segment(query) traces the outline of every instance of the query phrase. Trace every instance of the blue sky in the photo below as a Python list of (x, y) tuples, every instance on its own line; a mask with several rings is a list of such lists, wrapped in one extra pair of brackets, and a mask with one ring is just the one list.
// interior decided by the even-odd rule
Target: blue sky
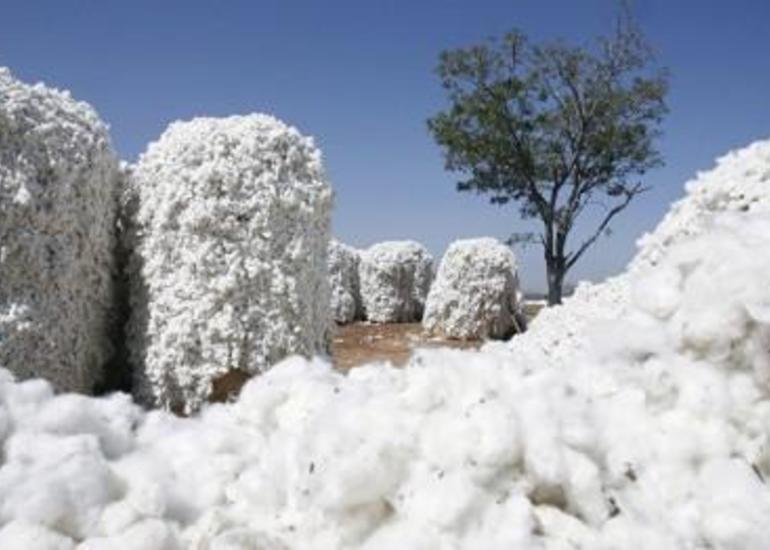
[[(528, 227), (518, 220), (515, 208), (489, 205), (485, 198), (455, 192), (455, 176), (444, 171), (440, 152), (426, 131), (425, 119), (446, 104), (433, 69), (440, 50), (468, 45), (518, 26), (535, 40), (558, 38), (583, 44), (611, 27), (616, 4), (611, 0), (405, 1), (264, 0), (260, 1), (0, 1), (0, 62), (22, 79), (70, 89), (77, 98), (90, 102), (111, 125), (114, 144), (123, 157), (132, 160), (174, 120), (257, 111), (271, 113), (315, 137), (324, 153), (328, 172), (337, 194), (333, 229), (340, 239), (360, 247), (385, 239), (414, 238), (439, 255), (456, 238), (489, 235), (501, 238)], [(646, 177), (655, 190), (638, 199), (613, 227), (613, 236), (601, 240), (577, 265), (571, 279), (599, 279), (621, 270), (633, 253), (636, 238), (655, 225), (672, 200), (682, 195), (684, 182), (698, 170), (709, 169), (715, 156), (770, 135), (770, 3), (766, 0), (698, 1), (636, 0), (639, 22), (672, 74), (669, 114), (660, 145), (668, 165)], [(543, 268), (539, 249), (518, 250), (526, 289), (541, 289)]]

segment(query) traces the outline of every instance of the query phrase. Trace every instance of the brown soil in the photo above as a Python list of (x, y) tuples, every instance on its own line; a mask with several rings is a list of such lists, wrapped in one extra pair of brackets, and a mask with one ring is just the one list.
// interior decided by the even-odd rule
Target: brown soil
[[(412, 354), (417, 348), (446, 347), (461, 349), (478, 349), (484, 341), (468, 341), (448, 339), (429, 336), (423, 332), (421, 323), (377, 324), (361, 322), (337, 327), (332, 343), (332, 359), (336, 368), (343, 371), (372, 362), (389, 362), (396, 366), (404, 366)], [(532, 320), (542, 308), (542, 304), (530, 302), (524, 304), (524, 312), (528, 321)]]
[(332, 344), (332, 356), (335, 367), (343, 371), (372, 362), (387, 361), (397, 366), (404, 366), (415, 349), (431, 347), (448, 347), (464, 349), (475, 349), (482, 345), (482, 341), (467, 341), (453, 340), (431, 337), (424, 333), (420, 323), (374, 324), (361, 322), (337, 327)]
[[(375, 362), (389, 362), (396, 366), (404, 366), (412, 354), (417, 348), (446, 347), (458, 349), (478, 349), (484, 342), (479, 340), (469, 341), (433, 337), (424, 333), (421, 323), (379, 324), (361, 322), (337, 327), (332, 342), (332, 358), (334, 367), (342, 371)], [(228, 401), (237, 396), (241, 388), (251, 375), (244, 371), (236, 370), (226, 374), (214, 381), (211, 401), (216, 402)], [(542, 307), (538, 304), (525, 304), (524, 311), (528, 320), (532, 320)]]

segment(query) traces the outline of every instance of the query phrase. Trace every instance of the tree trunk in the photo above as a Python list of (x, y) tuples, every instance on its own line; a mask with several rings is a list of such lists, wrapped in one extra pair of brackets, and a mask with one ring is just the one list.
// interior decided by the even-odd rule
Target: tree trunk
[(546, 264), (548, 291), (548, 305), (554, 305), (561, 304), (562, 300), (563, 285), (565, 273), (563, 262), (558, 262), (558, 260), (550, 260), (546, 259)]

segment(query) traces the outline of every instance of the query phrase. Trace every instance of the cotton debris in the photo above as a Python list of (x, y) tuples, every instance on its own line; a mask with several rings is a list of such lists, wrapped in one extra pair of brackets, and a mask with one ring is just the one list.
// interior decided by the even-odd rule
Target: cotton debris
[(373, 245), (362, 253), (359, 272), (364, 315), (367, 320), (380, 323), (393, 322), (417, 322), (421, 320), (424, 310), (425, 302), (433, 277), (433, 258), (425, 247), (414, 241), (388, 241)]
[(331, 310), (332, 318), (339, 324), (347, 324), (361, 318), (363, 314), (363, 309), (360, 292), (359, 273), (360, 255), (357, 250), (336, 240), (332, 239), (329, 245), (328, 265), (331, 294)]
[(114, 229), (116, 205), (117, 160), (111, 146), (106, 126), (90, 106), (72, 99), (69, 94), (39, 84), (32, 86), (16, 80), (7, 69), (0, 68), (0, 365), (12, 371), (20, 378), (45, 377), (60, 391), (91, 391), (101, 378), (102, 368), (110, 354), (109, 334), (112, 292)]
[(132, 318), (129, 331), (137, 395), (146, 403), (191, 411), (211, 396), (214, 382), (231, 372), (254, 373), (265, 370), (292, 353), (308, 356), (327, 352), (330, 320), (327, 260), (332, 192), (322, 169), (321, 155), (310, 138), (270, 116), (256, 114), (223, 118), (201, 118), (172, 124), (157, 142), (151, 144), (133, 169), (132, 184), (138, 205), (134, 222), (137, 240), (132, 267)]
[(493, 238), (456, 240), (448, 248), (442, 259), (427, 298), (423, 325), (428, 332), (451, 338), (468, 339), (495, 338), (506, 338), (518, 331), (520, 322), (518, 277), (516, 260), (511, 249)]

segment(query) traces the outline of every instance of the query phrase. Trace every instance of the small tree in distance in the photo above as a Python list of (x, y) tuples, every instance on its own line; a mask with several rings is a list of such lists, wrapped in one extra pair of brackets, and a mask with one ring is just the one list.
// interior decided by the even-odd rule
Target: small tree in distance
[[(458, 185), (458, 190), (488, 194), (493, 204), (517, 203), (522, 217), (541, 221), (541, 231), (514, 235), (512, 241), (536, 242), (543, 246), (547, 277), (549, 305), (560, 303), (566, 274), (635, 197), (647, 189), (638, 177), (663, 162), (654, 144), (667, 108), (665, 102), (668, 80), (666, 71), (654, 66), (654, 56), (627, 10), (619, 19), (614, 34), (599, 39), (594, 48), (575, 47), (559, 42), (531, 45), (520, 31), (508, 32), (501, 41), (441, 53), (437, 72), (450, 100), (449, 108), (428, 119), (428, 128), (444, 152), (446, 169), (467, 175)], [(596, 225), (575, 247), (568, 240), (578, 218), (591, 204), (604, 207)]]

